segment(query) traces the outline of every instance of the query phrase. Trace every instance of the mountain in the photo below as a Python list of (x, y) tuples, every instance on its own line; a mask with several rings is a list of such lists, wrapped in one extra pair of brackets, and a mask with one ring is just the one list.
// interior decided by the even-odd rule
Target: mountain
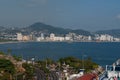
[(111, 30), (107, 30), (97, 31), (94, 33), (101, 34), (107, 34), (111, 35), (115, 37), (120, 37), (120, 29), (113, 29)]
[(34, 31), (39, 32), (41, 32), (46, 34), (55, 33), (57, 35), (62, 35), (70, 33), (70, 32), (73, 33), (84, 35), (90, 35), (92, 34), (88, 31), (82, 30), (80, 29), (76, 30), (68, 29), (60, 28), (49, 25), (39, 22), (35, 23), (23, 29), (24, 31), (29, 33), (32, 32), (36, 32)]
[(6, 28), (2, 26), (0, 26), (0, 31), (2, 31), (6, 30)]
[(64, 36), (65, 34), (72, 33), (76, 33), (78, 35), (93, 36), (95, 35), (93, 34), (107, 34), (111, 35), (115, 37), (120, 37), (120, 29), (106, 30), (97, 31), (92, 33), (88, 31), (80, 29), (72, 30), (74, 29), (67, 29), (56, 27), (49, 25), (39, 22), (35, 23), (31, 25), (24, 28), (10, 27), (11, 28), (0, 26), (0, 34), (4, 33), (9, 34), (17, 34), (15, 33), (20, 32), (24, 34), (29, 34), (34, 33), (34, 34), (39, 36), (42, 32), (43, 33), (46, 35), (50, 35), (48, 34), (53, 33), (57, 35), (61, 35)]

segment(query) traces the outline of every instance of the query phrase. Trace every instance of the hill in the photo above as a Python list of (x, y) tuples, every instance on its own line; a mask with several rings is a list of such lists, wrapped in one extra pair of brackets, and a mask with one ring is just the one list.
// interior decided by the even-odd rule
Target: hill
[(107, 34), (111, 35), (115, 37), (120, 37), (120, 29), (114, 29), (110, 30), (104, 30), (95, 32), (95, 33), (100, 34)]
[(5, 32), (7, 34), (17, 34), (15, 33), (20, 32), (24, 34), (29, 34), (33, 33), (37, 35), (41, 35), (39, 34), (44, 33), (46, 35), (50, 35), (48, 34), (53, 33), (57, 35), (61, 35), (64, 36), (65, 34), (72, 33), (76, 33), (78, 35), (93, 36), (95, 35), (93, 34), (107, 34), (111, 35), (115, 37), (120, 37), (120, 29), (107, 30), (103, 30), (94, 32), (93, 33), (85, 30), (79, 29), (74, 30), (72, 29), (67, 29), (63, 28), (55, 27), (54, 26), (45, 24), (45, 23), (38, 22), (36, 23), (35, 23), (24, 28), (20, 28), (14, 27), (16, 28), (11, 27), (13, 28), (8, 28), (1, 26), (0, 27), (0, 34)]
[(36, 32), (34, 31), (39, 32), (46, 33), (47, 34), (54, 33), (58, 35), (61, 35), (66, 34), (72, 32), (70, 33), (74, 33), (84, 35), (90, 35), (92, 34), (88, 31), (83, 30), (79, 29), (77, 30), (67, 29), (56, 27), (42, 23), (38, 22), (36, 23), (35, 23), (23, 29), (25, 30), (25, 31), (29, 33), (30, 32)]
[(0, 31), (5, 31), (7, 29), (5, 27), (1, 26), (0, 27)]

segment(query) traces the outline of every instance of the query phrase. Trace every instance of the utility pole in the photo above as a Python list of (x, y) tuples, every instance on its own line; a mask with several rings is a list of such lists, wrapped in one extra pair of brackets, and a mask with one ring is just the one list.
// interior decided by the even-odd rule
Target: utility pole
[(82, 54), (82, 63), (83, 73), (85, 69), (83, 68), (85, 68), (84, 63), (84, 57), (86, 57), (86, 55)]
[(84, 55), (82, 55), (82, 67), (84, 70)]
[(46, 68), (48, 68), (47, 62), (47, 58), (46, 61)]

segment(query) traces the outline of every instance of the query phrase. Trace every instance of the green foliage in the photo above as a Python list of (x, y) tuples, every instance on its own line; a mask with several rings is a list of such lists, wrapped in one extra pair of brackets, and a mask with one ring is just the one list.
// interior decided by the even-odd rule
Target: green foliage
[(50, 72), (49, 69), (48, 69), (45, 67), (43, 67), (39, 68), (45, 72), (45, 73), (49, 73)]
[(89, 70), (93, 70), (99, 66), (95, 63), (91, 61), (93, 60), (89, 57), (84, 61), (85, 68), (88, 73)]
[(84, 67), (83, 66), (83, 64), (86, 72), (87, 72), (94, 69), (98, 67), (98, 65), (96, 63), (92, 62), (92, 59), (90, 57), (84, 60), (84, 61), (76, 58), (74, 57), (68, 57), (64, 58), (60, 58), (59, 61), (62, 65), (65, 61), (66, 64), (68, 64), (77, 70)]
[(14, 55), (14, 57), (13, 55), (14, 59), (18, 61), (22, 61), (22, 57), (20, 56), (18, 56)]
[(14, 74), (15, 72), (15, 68), (13, 64), (10, 60), (2, 59), (0, 59), (0, 71), (2, 71), (6, 73)]
[(1, 51), (0, 50), (0, 55), (4, 55), (5, 53)]
[(0, 80), (10, 80), (8, 79), (12, 78), (12, 76), (15, 72), (16, 71), (14, 66), (12, 62), (9, 60), (4, 59), (0, 59), (0, 71), (1, 77), (0, 75)]
[(51, 59), (45, 59), (47, 60), (39, 61), (41, 60), (37, 61), (37, 67), (42, 70), (46, 73), (49, 73), (49, 71), (46, 67), (46, 63), (48, 65), (52, 63), (54, 61)]
[(59, 61), (62, 65), (65, 61), (65, 63), (70, 65), (71, 66), (77, 69), (81, 68), (82, 67), (81, 62), (82, 61), (78, 59), (73, 57), (65, 57), (67, 58), (63, 58), (59, 59)]
[(5, 73), (0, 76), (0, 80), (9, 80), (10, 78), (10, 74), (9, 73)]
[(44, 60), (41, 60), (37, 61), (37, 65), (40, 67), (46, 67), (46, 63), (47, 65), (55, 63), (52, 59), (48, 58)]
[(24, 67), (26, 71), (25, 72), (25, 79), (27, 80), (31, 80), (33, 78), (34, 72), (34, 68), (32, 64), (30, 64), (24, 63), (23, 66)]
[(43, 62), (46, 62), (48, 65), (54, 63), (54, 61), (52, 59), (48, 58)]
[(38, 68), (42, 67), (46, 67), (46, 61), (40, 61), (40, 60), (35, 63), (37, 63), (37, 67), (40, 67)]

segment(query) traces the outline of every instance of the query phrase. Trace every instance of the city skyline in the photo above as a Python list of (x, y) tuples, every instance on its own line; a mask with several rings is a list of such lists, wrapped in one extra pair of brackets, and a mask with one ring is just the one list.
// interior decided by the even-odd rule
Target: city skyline
[(30, 25), (34, 23), (35, 22), (41, 22), (52, 25), (56, 27), (68, 28), (73, 29), (81, 29), (93, 31), (100, 30), (119, 29), (120, 21), (120, 10), (119, 0), (114, 1), (112, 0), (99, 0), (101, 1), (93, 0), (75, 0), (77, 1), (69, 0), (60, 0), (62, 1), (54, 0), (15, 0), (1, 0), (0, 3), (1, 7), (0, 8), (1, 13), (0, 16), (0, 26), (6, 26), (21, 27), (25, 27)]

